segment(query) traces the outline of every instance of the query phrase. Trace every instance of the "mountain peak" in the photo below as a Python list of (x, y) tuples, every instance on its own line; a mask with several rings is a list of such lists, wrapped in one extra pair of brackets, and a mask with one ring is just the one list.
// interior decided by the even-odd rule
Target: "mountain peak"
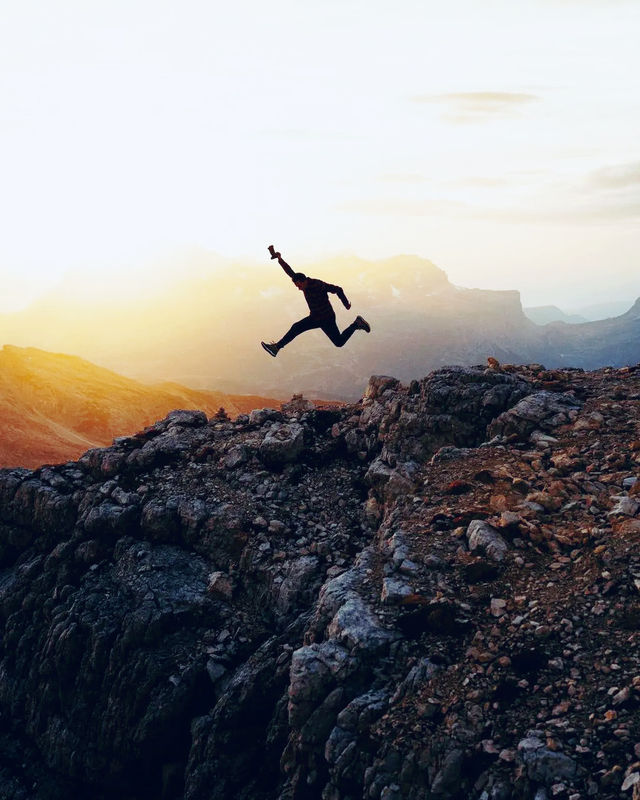
[(635, 300), (635, 301), (632, 307), (622, 316), (628, 317), (634, 319), (640, 319), (640, 297)]

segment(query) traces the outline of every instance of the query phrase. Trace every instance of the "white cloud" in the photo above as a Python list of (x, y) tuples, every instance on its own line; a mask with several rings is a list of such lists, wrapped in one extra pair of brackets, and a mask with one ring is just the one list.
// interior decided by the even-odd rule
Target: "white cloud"
[(419, 95), (412, 98), (415, 103), (438, 104), (444, 106), (445, 110), (443, 117), (446, 121), (458, 124), (484, 122), (498, 118), (511, 118), (519, 116), (522, 108), (540, 100), (537, 95), (519, 92), (482, 91), (484, 92), (459, 92), (431, 95)]
[(590, 176), (590, 183), (594, 188), (605, 189), (624, 189), (630, 187), (636, 187), (640, 188), (640, 161), (604, 167), (593, 172)]

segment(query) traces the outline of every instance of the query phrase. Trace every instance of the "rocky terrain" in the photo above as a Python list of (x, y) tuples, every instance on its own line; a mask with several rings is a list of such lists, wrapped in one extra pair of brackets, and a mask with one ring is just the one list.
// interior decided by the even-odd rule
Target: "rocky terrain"
[(488, 367), (445, 368), (405, 385), (386, 377), (371, 378), (362, 401), (334, 411), (290, 405), (219, 422), (196, 411), (175, 411), (153, 426), (57, 467), (0, 471), (0, 797), (10, 800), (147, 800), (357, 800), (531, 800), (640, 798), (640, 366), (591, 372), (503, 366), (491, 358)]
[(213, 416), (222, 406), (230, 417), (272, 403), (272, 399), (251, 395), (230, 395), (217, 391), (198, 391), (173, 383), (146, 385), (97, 366), (78, 357), (39, 350), (5, 345), (0, 351), (0, 418), (2, 422), (2, 435), (0, 439), (0, 467), (24, 466), (33, 468), (45, 463), (59, 462), (78, 457), (89, 448), (109, 444), (115, 436), (132, 433), (161, 418), (174, 408), (201, 409)]

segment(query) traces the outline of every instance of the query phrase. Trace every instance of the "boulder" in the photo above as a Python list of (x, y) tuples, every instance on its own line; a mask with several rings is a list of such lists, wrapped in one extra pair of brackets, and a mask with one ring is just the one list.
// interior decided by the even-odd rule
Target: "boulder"
[(351, 650), (370, 653), (378, 652), (388, 646), (398, 635), (383, 628), (377, 616), (360, 596), (354, 594), (338, 609), (327, 630), (328, 635)]
[[(267, 408), (255, 409), (250, 412), (248, 419), (249, 424), (260, 427), (267, 421), (281, 421), (283, 416), (279, 410)], [(240, 417), (236, 420), (240, 422)]]
[(269, 466), (282, 466), (296, 460), (303, 450), (304, 444), (304, 428), (296, 423), (274, 423), (267, 431), (259, 447), (258, 453), (262, 461)]
[(482, 520), (473, 520), (469, 525), (466, 532), (469, 548), (472, 552), (479, 551), (486, 553), (487, 557), (497, 562), (501, 562), (504, 558), (508, 549), (507, 543), (498, 531), (492, 526)]
[(201, 427), (207, 424), (207, 416), (203, 411), (193, 410), (174, 410), (169, 413), (166, 418), (165, 421), (171, 425), (175, 425), (183, 427)]
[(275, 607), (279, 613), (285, 615), (293, 612), (305, 595), (309, 600), (316, 595), (320, 582), (319, 576), (320, 564), (318, 557), (309, 555), (296, 558), (287, 566), (281, 583), (275, 592)]
[(352, 672), (355, 666), (346, 649), (333, 640), (301, 647), (292, 654), (288, 692), (288, 714), (290, 724), (294, 727), (301, 727), (313, 711), (332, 689)]
[(301, 394), (294, 394), (290, 401), (282, 404), (281, 407), (282, 412), (288, 415), (298, 414), (310, 411), (315, 408), (315, 404), (310, 400), (306, 398)]
[(406, 597), (412, 595), (414, 591), (410, 584), (400, 576), (388, 576), (383, 579), (381, 597), (381, 601), (386, 604), (395, 604), (400, 603)]
[(384, 495), (385, 499), (389, 500), (412, 492), (414, 488), (414, 483), (410, 476), (411, 472), (401, 468), (392, 468), (380, 458), (376, 458), (372, 463), (365, 475), (365, 482), (373, 488), (377, 489)]
[(232, 600), (233, 592), (233, 586), (231, 578), (226, 574), (220, 571), (215, 571), (209, 576), (208, 591), (213, 598), (228, 601)]
[(542, 738), (534, 732), (529, 732), (528, 736), (519, 742), (518, 750), (526, 768), (528, 777), (532, 780), (542, 783), (548, 786), (563, 781), (569, 781), (576, 777), (577, 769), (576, 762), (570, 757), (561, 752), (549, 749), (545, 744)]
[(524, 441), (536, 430), (549, 432), (560, 426), (573, 421), (582, 405), (581, 401), (571, 394), (567, 393), (559, 394), (545, 390), (528, 395), (510, 409), (502, 413), (488, 426), (487, 431), (489, 438), (514, 436)]
[(369, 400), (373, 400), (379, 397), (388, 389), (394, 389), (398, 386), (399, 382), (397, 379), (389, 376), (379, 375), (372, 375), (369, 380), (362, 399)]

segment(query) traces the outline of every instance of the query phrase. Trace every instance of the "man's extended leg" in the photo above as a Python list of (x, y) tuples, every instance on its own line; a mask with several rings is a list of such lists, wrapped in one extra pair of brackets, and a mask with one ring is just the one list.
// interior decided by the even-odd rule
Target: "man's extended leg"
[(316, 328), (321, 327), (321, 323), (309, 316), (308, 316), (293, 324), (287, 333), (276, 343), (279, 351), (281, 349), (303, 332)]
[(324, 333), (326, 334), (336, 347), (342, 347), (349, 339), (356, 330), (361, 329), (361, 325), (359, 324), (357, 319), (342, 332), (340, 332), (336, 324), (335, 318), (327, 321), (321, 326)]

